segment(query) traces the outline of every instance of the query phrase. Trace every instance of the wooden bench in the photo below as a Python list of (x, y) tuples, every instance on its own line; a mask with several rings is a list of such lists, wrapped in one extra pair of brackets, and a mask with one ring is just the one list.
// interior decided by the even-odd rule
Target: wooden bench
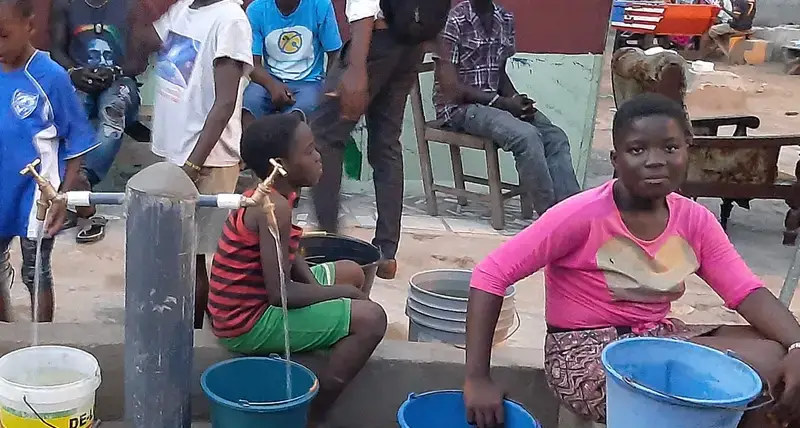
[[(518, 185), (501, 181), (498, 146), (491, 140), (449, 130), (443, 129), (438, 121), (427, 121), (424, 114), (419, 78), (420, 74), (434, 71), (434, 62), (424, 62), (419, 69), (418, 76), (410, 94), (423, 185), (426, 198), (427, 213), (432, 216), (438, 216), (438, 210), (436, 196), (437, 191), (457, 197), (459, 205), (467, 205), (469, 199), (488, 201), (491, 211), (491, 226), (499, 231), (505, 228), (505, 217), (504, 204), (506, 199), (521, 196), (522, 218), (529, 219), (533, 217), (532, 201), (526, 192)], [(430, 152), (430, 142), (437, 142), (448, 145), (454, 180), (454, 188), (435, 183)], [(485, 151), (488, 178), (464, 174), (461, 153), (462, 148)], [(489, 187), (488, 195), (467, 190), (466, 182)]]

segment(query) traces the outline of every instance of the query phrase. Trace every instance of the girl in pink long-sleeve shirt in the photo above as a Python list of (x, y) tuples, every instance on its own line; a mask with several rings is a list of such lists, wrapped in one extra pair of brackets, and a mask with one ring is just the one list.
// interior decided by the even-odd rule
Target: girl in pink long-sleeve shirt
[[(550, 386), (566, 407), (588, 420), (605, 423), (605, 377), (600, 359), (602, 349), (612, 341), (629, 336), (658, 336), (685, 339), (723, 350), (733, 349), (770, 381), (779, 400), (772, 410), (780, 423), (800, 421), (800, 349), (800, 327), (790, 312), (768, 291), (743, 261), (710, 211), (675, 192), (686, 178), (691, 131), (682, 107), (661, 95), (642, 95), (621, 106), (614, 120), (612, 161), (620, 178), (575, 196), (553, 207), (532, 225), (492, 253), (475, 268), (472, 279), (467, 324), (467, 374), (464, 390), (469, 419), (481, 428), (491, 428), (502, 422), (502, 392), (488, 376), (492, 336), (506, 288), (541, 269), (545, 270), (547, 336), (545, 342), (545, 372)], [(753, 327), (698, 326), (667, 318), (671, 303), (684, 294), (686, 277), (695, 273), (707, 282), (729, 308), (737, 310)], [(763, 412), (746, 415), (740, 427), (772, 427), (776, 420)]]

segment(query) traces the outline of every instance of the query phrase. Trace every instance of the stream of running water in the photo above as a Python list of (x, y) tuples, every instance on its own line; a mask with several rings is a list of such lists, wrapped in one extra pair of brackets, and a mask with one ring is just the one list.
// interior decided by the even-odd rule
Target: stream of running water
[(45, 221), (39, 222), (36, 238), (35, 267), (34, 265), (33, 293), (32, 302), (32, 333), (31, 346), (38, 346), (39, 342), (39, 327), (38, 318), (40, 302), (40, 290), (42, 257), (41, 253), (44, 236), (44, 231)]
[(281, 307), (282, 313), (284, 334), (285, 360), (286, 386), (287, 400), (293, 399), (292, 386), (292, 374), (291, 355), (289, 334), (288, 311), (288, 306), (286, 294), (286, 280), (284, 271), (282, 250), (280, 236), (277, 230), (277, 225), (275, 220), (274, 213), (270, 213), (269, 216), (270, 225), (269, 230), (273, 237), (275, 242), (279, 273), (281, 300)]

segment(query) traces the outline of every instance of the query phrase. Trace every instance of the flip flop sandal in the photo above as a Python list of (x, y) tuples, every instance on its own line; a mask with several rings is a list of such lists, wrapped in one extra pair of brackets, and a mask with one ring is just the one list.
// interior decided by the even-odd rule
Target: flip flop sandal
[(78, 225), (78, 216), (76, 212), (74, 211), (68, 210), (67, 213), (64, 223), (61, 230), (66, 230), (74, 228)]
[(76, 237), (76, 243), (93, 243), (98, 242), (105, 237), (106, 227), (108, 220), (101, 216), (95, 216), (90, 219), (90, 223), (79, 231)]

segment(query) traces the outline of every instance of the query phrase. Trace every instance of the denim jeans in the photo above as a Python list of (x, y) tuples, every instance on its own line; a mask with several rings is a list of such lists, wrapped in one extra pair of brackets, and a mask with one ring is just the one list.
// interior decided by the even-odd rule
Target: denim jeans
[(128, 77), (124, 77), (117, 80), (107, 89), (97, 94), (89, 94), (78, 91), (87, 114), (96, 125), (96, 141), (101, 145), (85, 155), (84, 162), (84, 169), (87, 178), (92, 186), (97, 184), (104, 179), (111, 167), (121, 147), (125, 129), (127, 125), (137, 120), (140, 103), (140, 97), (136, 81)]
[[(318, 108), (323, 82), (313, 81), (308, 82), (300, 81), (298, 82), (286, 82), (289, 91), (294, 95), (295, 101), (294, 105), (288, 107), (279, 112), (288, 113), (294, 111), (300, 111), (306, 116)], [(249, 112), (257, 119), (269, 114), (279, 113), (272, 103), (270, 94), (264, 87), (257, 83), (251, 82), (244, 91), (243, 100), (243, 109)]]
[(540, 215), (557, 203), (579, 192), (580, 188), (576, 178), (572, 163), (568, 136), (562, 129), (555, 125), (541, 112), (537, 111), (531, 119), (522, 120), (503, 110), (487, 106), (474, 104), (466, 106), (463, 113), (452, 118), (448, 125), (459, 131), (493, 140), (502, 150), (512, 153), (515, 159), (520, 184), (530, 193), (534, 208)]
[[(20, 238), (20, 245), (22, 257), (22, 280), (31, 294), (34, 289), (35, 266), (36, 254), (36, 240), (24, 238)], [(10, 262), (10, 248), (13, 238), (0, 238), (0, 295), (6, 295), (11, 286), (13, 279), (13, 268)], [(50, 290), (53, 285), (53, 281), (51, 265), (51, 257), (55, 239), (49, 238), (42, 241), (40, 273), (40, 290)]]
[[(376, 197), (377, 218), (375, 236), (372, 243), (379, 248), (385, 258), (393, 259), (398, 249), (403, 205), (404, 178), (403, 169), (403, 149), (399, 140), (408, 95), (417, 76), (417, 66), (422, 62), (423, 52), (422, 46), (410, 46), (399, 44), (387, 30), (375, 30), (373, 34), (367, 60), (369, 100), (365, 115), (368, 134), (367, 157), (372, 168)], [(319, 182), (312, 190), (317, 219), (321, 228), (330, 233), (338, 233), (339, 203), (345, 143), (358, 122), (342, 119), (338, 98), (323, 97), (319, 108), (309, 115), (308, 122), (314, 134), (319, 152), (322, 156), (323, 174)], [(336, 88), (346, 67), (348, 43), (344, 47), (338, 59), (328, 74), (325, 84), (326, 92)]]

